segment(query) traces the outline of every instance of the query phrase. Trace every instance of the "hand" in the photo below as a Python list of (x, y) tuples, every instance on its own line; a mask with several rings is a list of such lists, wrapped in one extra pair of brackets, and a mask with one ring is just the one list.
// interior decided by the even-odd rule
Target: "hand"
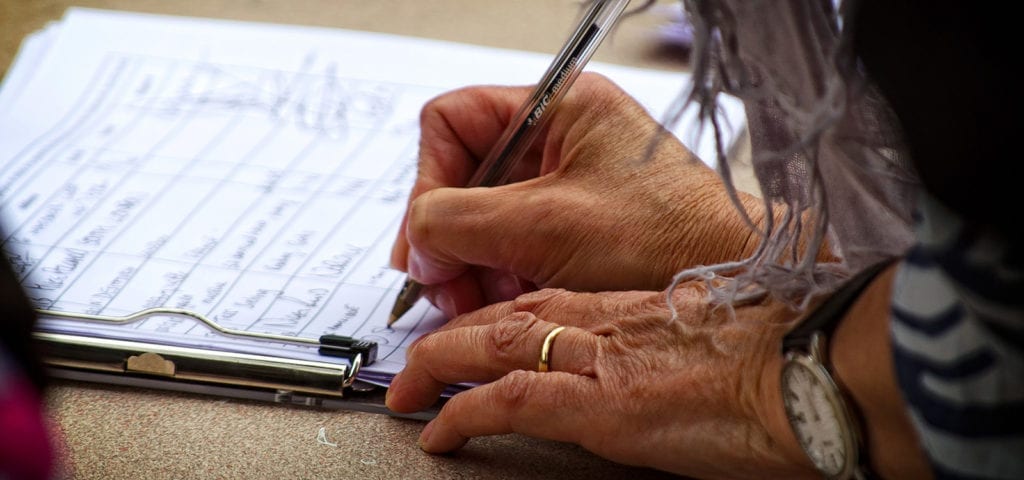
[[(577, 444), (613, 461), (652, 467), (695, 477), (812, 478), (816, 475), (789, 430), (779, 394), (780, 340), (795, 314), (777, 303), (737, 307), (732, 320), (725, 308), (711, 309), (702, 283), (686, 283), (676, 291), (675, 302), (681, 317), (671, 324), (662, 292), (573, 293), (551, 289), (535, 292), (455, 318), (439, 330), (419, 339), (408, 351), (406, 368), (395, 377), (388, 392), (387, 407), (397, 412), (414, 412), (434, 404), (445, 385), (466, 382), (491, 382), (454, 395), (421, 434), (420, 446), (429, 453), (452, 452), (465, 444), (469, 437), (513, 432)], [(552, 341), (549, 373), (536, 372), (542, 339), (559, 324), (569, 326)]]
[[(663, 289), (676, 271), (698, 263), (709, 264), (741, 258), (754, 246), (748, 244), (750, 233), (724, 192), (717, 174), (698, 160), (670, 134), (661, 135), (656, 149), (650, 148), (661, 128), (635, 101), (604, 77), (586, 73), (576, 82), (514, 174), (511, 185), (493, 188), (444, 188), (464, 186), (530, 92), (528, 88), (477, 87), (446, 94), (430, 102), (422, 112), (419, 175), (410, 197), (410, 205), (390, 258), (394, 267), (408, 270), (413, 279), (428, 285), (427, 295), (450, 316), (513, 297), (536, 286), (588, 290)], [(757, 201), (745, 196), (749, 211), (760, 211)]]

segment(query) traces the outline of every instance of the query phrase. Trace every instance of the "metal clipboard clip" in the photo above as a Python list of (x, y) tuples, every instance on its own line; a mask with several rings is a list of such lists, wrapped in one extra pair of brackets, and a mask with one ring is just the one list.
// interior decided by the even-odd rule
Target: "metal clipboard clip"
[(377, 354), (377, 343), (336, 335), (326, 335), (314, 339), (232, 329), (223, 326), (200, 314), (186, 310), (170, 308), (151, 308), (123, 316), (110, 316), (37, 309), (39, 315), (55, 318), (120, 325), (133, 323), (154, 316), (176, 316), (190, 318), (207, 326), (218, 334), (233, 337), (318, 347), (318, 354), (348, 358), (349, 364), (315, 361), (175, 345), (74, 334), (37, 331), (33, 334), (47, 365), (64, 369), (165, 380), (268, 390), (289, 397), (294, 393), (342, 398), (346, 389), (352, 387), (360, 368), (373, 362)]

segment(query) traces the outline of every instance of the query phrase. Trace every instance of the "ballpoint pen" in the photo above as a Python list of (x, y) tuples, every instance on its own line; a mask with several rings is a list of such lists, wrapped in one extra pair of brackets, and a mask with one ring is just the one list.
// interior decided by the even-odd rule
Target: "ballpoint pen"
[[(532, 94), (509, 124), (467, 185), (471, 187), (480, 186), (496, 186), (505, 183), (514, 166), (529, 148), (553, 110), (582, 71), (587, 62), (628, 5), (629, 0), (592, 0), (591, 4), (582, 17), (577, 27), (555, 58)], [(421, 296), (423, 285), (408, 277), (397, 297), (388, 322), (389, 327), (410, 309)]]

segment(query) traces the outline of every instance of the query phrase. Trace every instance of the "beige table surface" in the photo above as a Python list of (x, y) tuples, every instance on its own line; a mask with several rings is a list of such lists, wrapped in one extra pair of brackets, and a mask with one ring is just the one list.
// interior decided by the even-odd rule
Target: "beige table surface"
[[(561, 479), (664, 478), (665, 474), (617, 465), (571, 445), (511, 435), (475, 439), (459, 452), (445, 457), (423, 454), (414, 443), (424, 423), (381, 415), (347, 411), (331, 411), (153, 390), (134, 389), (61, 380), (54, 382), (47, 397), (68, 477), (105, 479), (222, 478), (270, 479), (285, 478), (387, 479), (396, 478), (557, 478)], [(53, 0), (0, 0), (0, 74), (5, 73), (23, 37), (61, 16), (68, 5), (184, 15), (335, 27), (402, 34), (550, 53), (556, 52), (574, 21), (579, 5), (575, 0), (339, 0), (327, 1), (214, 0), (208, 1), (136, 0), (57, 1)], [(595, 60), (664, 69), (683, 70), (678, 53), (659, 46), (652, 40), (660, 18), (648, 15), (631, 18), (598, 51)], [(319, 443), (316, 438), (321, 427), (335, 447)]]

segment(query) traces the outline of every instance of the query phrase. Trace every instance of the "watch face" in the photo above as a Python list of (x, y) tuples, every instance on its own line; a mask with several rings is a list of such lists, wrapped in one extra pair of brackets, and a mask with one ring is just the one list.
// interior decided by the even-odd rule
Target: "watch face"
[(856, 464), (855, 439), (851, 423), (838, 390), (824, 366), (805, 355), (788, 355), (782, 374), (782, 387), (783, 399), (788, 418), (798, 441), (820, 472), (830, 478), (844, 478), (850, 474)]

